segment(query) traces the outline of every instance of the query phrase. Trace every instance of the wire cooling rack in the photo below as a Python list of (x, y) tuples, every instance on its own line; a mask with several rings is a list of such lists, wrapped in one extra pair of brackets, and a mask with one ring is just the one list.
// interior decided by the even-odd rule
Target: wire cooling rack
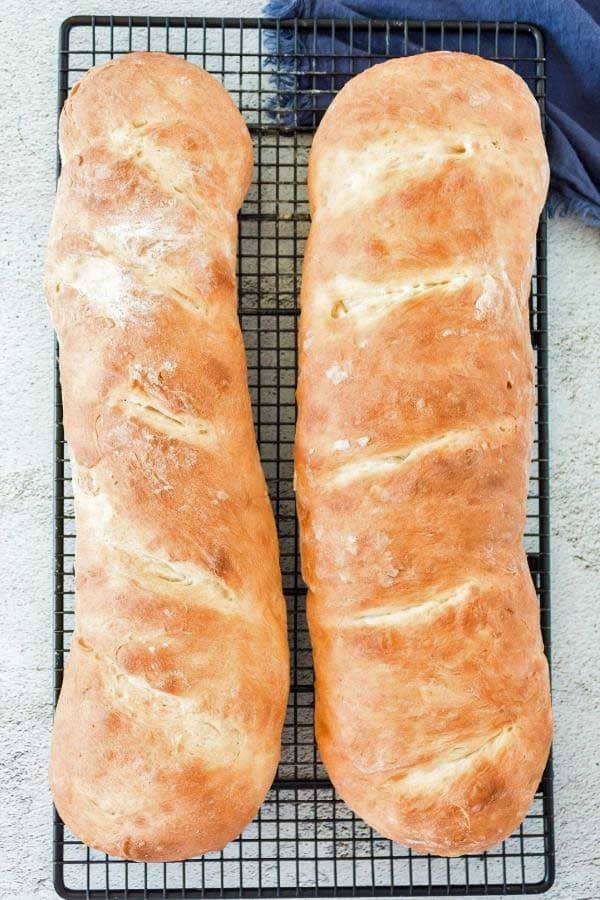
[[(411, 896), (536, 893), (549, 889), (554, 877), (552, 773), (550, 763), (526, 820), (507, 841), (486, 853), (449, 860), (422, 855), (377, 836), (340, 801), (327, 778), (315, 748), (313, 730), (313, 675), (305, 612), (305, 589), (300, 576), (292, 465), (295, 407), (297, 301), (304, 245), (309, 225), (306, 184), (308, 150), (322, 109), (350, 74), (393, 55), (449, 47), (490, 56), (511, 65), (527, 82), (544, 112), (545, 78), (543, 44), (538, 29), (518, 23), (294, 21), (100, 17), (79, 16), (66, 21), (61, 28), (59, 66), (59, 110), (71, 86), (92, 66), (135, 49), (168, 50), (203, 66), (224, 83), (245, 116), (253, 136), (256, 165), (252, 187), (240, 216), (239, 259), (240, 314), (246, 343), (256, 429), (279, 529), (284, 587), (288, 605), (292, 682), (278, 775), (255, 821), (222, 851), (182, 863), (152, 864), (125, 862), (87, 848), (71, 835), (55, 813), (53, 862), (55, 887), (61, 896), (76, 898), (130, 898), (382, 896)], [(545, 647), (549, 653), (549, 554), (547, 400), (546, 222), (542, 218), (537, 241), (537, 258), (531, 293), (531, 329), (536, 358), (538, 408), (525, 541), (539, 600)], [(73, 629), (74, 577), (74, 514), (70, 464), (63, 431), (60, 386), (56, 380), (56, 482), (55, 505), (56, 568), (54, 610), (55, 698), (58, 694)], [(330, 40), (331, 51), (317, 52), (324, 36)]]

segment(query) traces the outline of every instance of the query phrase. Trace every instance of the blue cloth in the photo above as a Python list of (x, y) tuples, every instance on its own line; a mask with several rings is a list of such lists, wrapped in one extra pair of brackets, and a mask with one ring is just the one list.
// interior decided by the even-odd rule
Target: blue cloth
[[(316, 18), (429, 19), (530, 22), (541, 27), (545, 39), (547, 86), (547, 142), (551, 168), (549, 208), (551, 214), (576, 214), (589, 224), (600, 226), (600, 0), (353, 0), (269, 0), (264, 9), (264, 16), (275, 18)], [(269, 47), (278, 56), (278, 68), (290, 70), (290, 76), (279, 79), (279, 104), (289, 108), (293, 101), (296, 121), (302, 121), (302, 109), (326, 107), (330, 99), (326, 92), (311, 96), (309, 91), (295, 98), (289, 92), (299, 85), (297, 80), (311, 65), (310, 54), (316, 52), (325, 56), (319, 58), (319, 70), (329, 73), (322, 77), (320, 87), (331, 84), (331, 71), (335, 68), (335, 89), (339, 89), (351, 74), (349, 65), (327, 54), (342, 53), (347, 49), (348, 31), (339, 31), (333, 48), (329, 31), (318, 33), (315, 49), (313, 32), (300, 32), (298, 42), (299, 58), (281, 55), (286, 46), (290, 48), (291, 33), (282, 28), (277, 48), (274, 31), (268, 35)], [(355, 31), (353, 46), (358, 49), (358, 65), (354, 64), (354, 73), (368, 66), (366, 47)], [(401, 55), (406, 51), (399, 29), (389, 49), (392, 55)], [(494, 35), (483, 35), (481, 45), (482, 56), (494, 53)], [(371, 48), (375, 52), (384, 50), (384, 33), (373, 30)], [(445, 49), (454, 49), (450, 32), (445, 35)], [(426, 48), (436, 49), (435, 38)]]

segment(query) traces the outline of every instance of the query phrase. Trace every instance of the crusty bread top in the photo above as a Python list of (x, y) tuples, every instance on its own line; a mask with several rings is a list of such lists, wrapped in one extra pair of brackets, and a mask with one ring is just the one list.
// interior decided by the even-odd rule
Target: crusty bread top
[(178, 859), (219, 848), (238, 834), (255, 813), (275, 775), (287, 695), (287, 642), (275, 526), (256, 446), (246, 378), (245, 353), (236, 310), (235, 260), (238, 210), (250, 182), (253, 150), (245, 122), (222, 86), (198, 67), (166, 54), (134, 53), (89, 72), (73, 89), (61, 117), (60, 142), (63, 165), (47, 257), (46, 293), (59, 339), (65, 427), (73, 462), (77, 524), (75, 633), (56, 716), (50, 767), (54, 799), (65, 822), (86, 843), (127, 859)]
[(309, 588), (309, 621), (315, 656), (317, 695), (316, 727), (321, 755), (334, 784), (348, 804), (382, 833), (422, 851), (451, 855), (484, 850), (507, 835), (525, 815), (546, 761), (551, 730), (547, 664), (543, 652), (536, 599), (522, 544), (530, 456), (534, 374), (528, 324), (528, 297), (536, 226), (548, 186), (548, 167), (536, 102), (521, 79), (507, 68), (466, 54), (434, 53), (386, 62), (351, 79), (330, 106), (314, 139), (308, 172), (312, 222), (303, 271), (296, 454), (298, 508), (302, 529), (303, 572)]
[[(309, 190), (313, 220), (303, 272), (299, 389), (302, 401), (297, 439), (298, 457), (312, 474), (435, 437), (447, 432), (513, 415), (529, 420), (532, 404), (532, 355), (526, 317), (535, 230), (548, 185), (548, 169), (537, 104), (523, 81), (508, 68), (468, 54), (438, 52), (394, 60), (373, 67), (350, 81), (332, 102), (316, 133), (310, 157)], [(464, 291), (474, 296), (467, 332), (445, 333), (456, 325), (450, 299)], [(490, 325), (512, 340), (514, 379), (507, 378), (506, 355)], [(406, 312), (428, 330), (429, 339), (407, 327)], [(397, 366), (405, 356), (410, 363), (409, 381), (398, 379)], [(419, 298), (434, 293), (433, 303), (420, 303)], [(450, 384), (449, 371), (458, 373), (458, 383)], [(461, 402), (450, 402), (458, 387)], [(312, 387), (303, 392), (303, 379)]]

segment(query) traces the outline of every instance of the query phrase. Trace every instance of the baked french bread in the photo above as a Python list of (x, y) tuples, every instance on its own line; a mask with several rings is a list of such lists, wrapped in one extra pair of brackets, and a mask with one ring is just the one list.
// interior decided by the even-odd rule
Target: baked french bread
[(314, 139), (308, 172), (312, 221), (303, 270), (296, 459), (297, 494), (309, 620), (316, 673), (316, 734), (323, 762), (342, 799), (380, 833), (420, 851), (449, 856), (485, 850), (505, 838), (526, 815), (546, 763), (552, 733), (548, 670), (541, 639), (538, 608), (523, 544), (534, 400), (534, 371), (528, 323), (528, 298), (536, 227), (548, 186), (548, 168), (537, 105), (523, 81), (507, 68), (471, 55), (439, 52), (386, 62), (351, 79), (328, 109)]
[(246, 125), (223, 87), (203, 70), (176, 57), (158, 53), (133, 53), (91, 71), (72, 89), (60, 121), (61, 174), (47, 256), (45, 289), (59, 341), (65, 429), (71, 451), (77, 528), (75, 629), (56, 715), (52, 742), (50, 776), (54, 801), (65, 824), (85, 843), (117, 856), (135, 860), (176, 860), (221, 848), (251, 821), (271, 784), (277, 765), (288, 690), (288, 651), (275, 525), (255, 442), (242, 337), (237, 316), (235, 265), (238, 211), (251, 180), (252, 146)]

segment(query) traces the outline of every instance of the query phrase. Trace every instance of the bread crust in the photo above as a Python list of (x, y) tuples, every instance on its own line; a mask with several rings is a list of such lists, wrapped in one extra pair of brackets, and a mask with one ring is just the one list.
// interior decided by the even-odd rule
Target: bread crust
[(242, 336), (238, 322), (235, 270), (237, 214), (252, 177), (252, 144), (246, 125), (223, 87), (205, 71), (172, 55), (134, 52), (90, 71), (72, 90), (59, 122), (62, 167), (46, 262), (45, 289), (59, 341), (65, 429), (72, 460), (77, 528), (76, 565), (76, 623), (53, 731), (50, 772), (53, 797), (64, 823), (83, 842), (117, 857), (136, 860), (179, 860), (223, 847), (252, 820), (275, 776), (288, 691), (288, 650), (275, 524), (255, 441)]
[(308, 169), (312, 221), (303, 270), (296, 468), (303, 571), (309, 589), (308, 612), (316, 674), (316, 734), (323, 762), (342, 799), (378, 832), (417, 850), (447, 856), (484, 851), (508, 836), (526, 815), (546, 763), (552, 734), (548, 669), (541, 638), (538, 607), (523, 545), (534, 404), (534, 369), (528, 322), (528, 298), (536, 228), (548, 186), (548, 166), (537, 105), (523, 81), (507, 68), (472, 55), (438, 52), (385, 62), (351, 79), (331, 104), (315, 136)]

